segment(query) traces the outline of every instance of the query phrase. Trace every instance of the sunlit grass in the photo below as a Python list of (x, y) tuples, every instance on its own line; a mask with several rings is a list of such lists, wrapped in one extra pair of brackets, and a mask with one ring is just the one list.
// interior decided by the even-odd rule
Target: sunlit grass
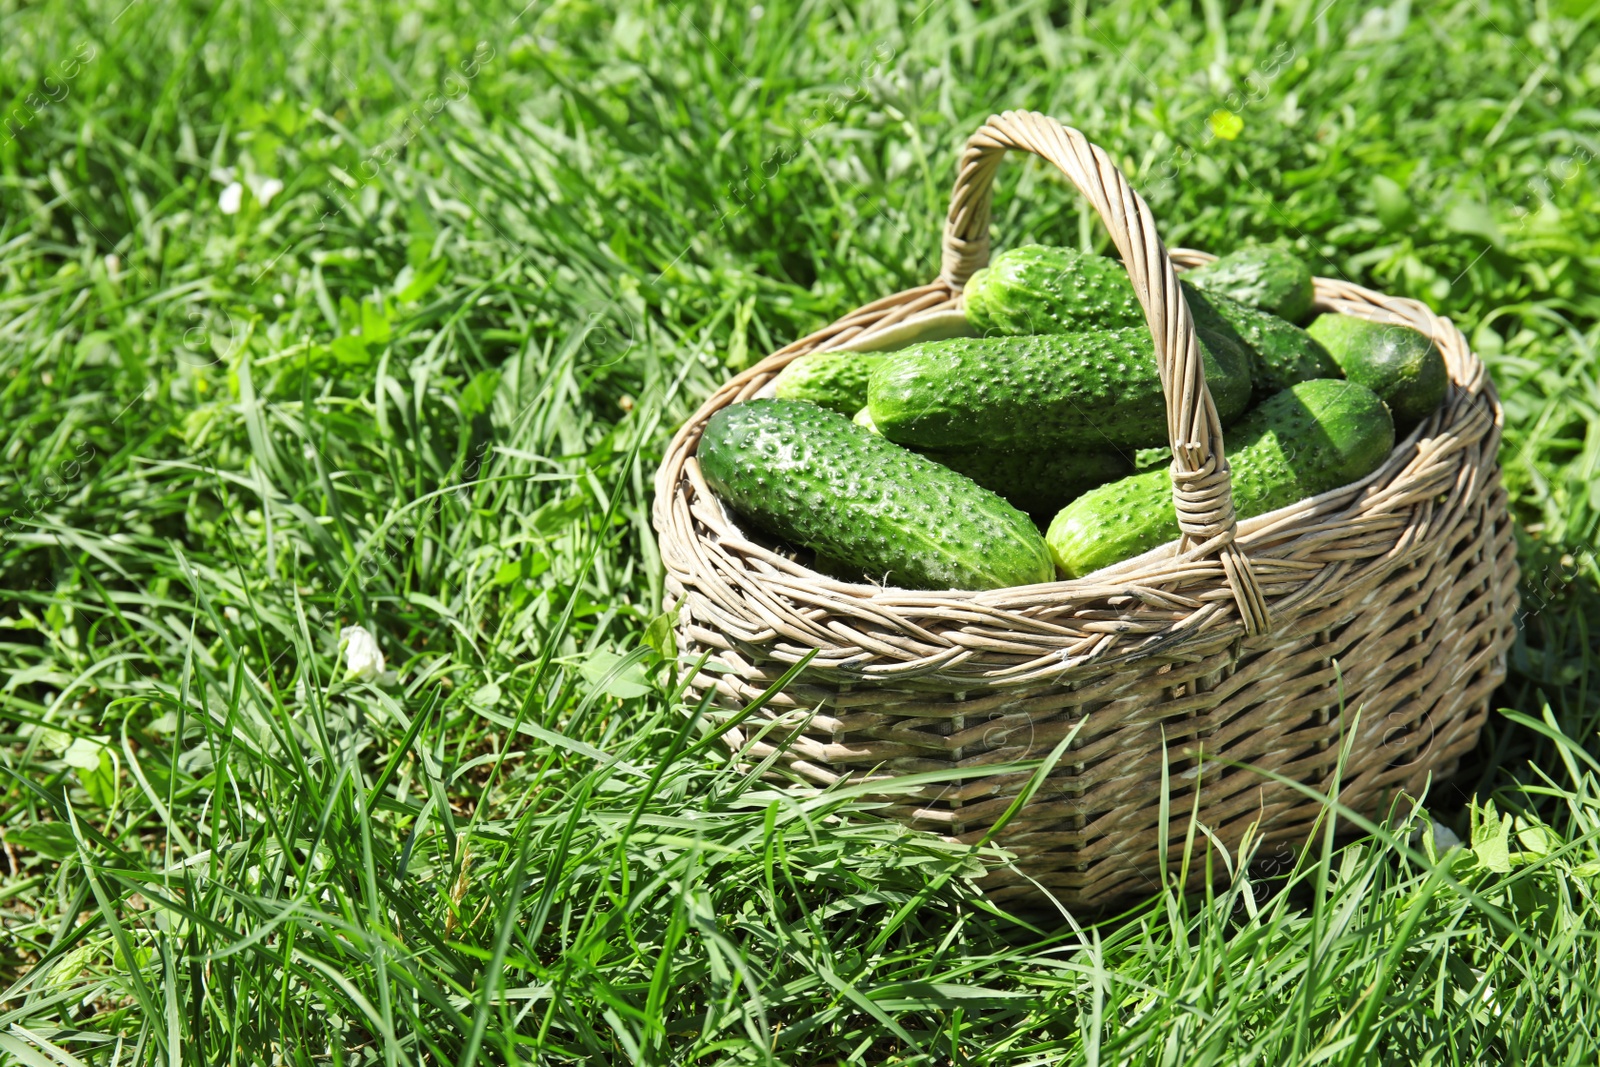
[[(1038, 5), (689, 5), (314, 5), (0, 5), (0, 338), (0, 894), (0, 1062), (41, 1063), (892, 1062), (945, 1063), (1593, 1063), (1597, 1043), (1600, 544), (1600, 212), (1596, 212), (1600, 33), (1584, 4), (1198, 5), (1194, 16), (1145, 0), (1057, 15)], [(1462, 777), (1367, 827), (1352, 823), (1201, 898), (1158, 897), (1120, 915), (998, 914), (971, 886), (982, 857), (872, 819), (848, 794), (797, 796), (726, 762), (666, 653), (648, 486), (669, 433), (725, 374), (852, 307), (931, 277), (959, 145), (992, 110), (1035, 107), (1077, 125), (1116, 154), (1175, 244), (1222, 251), (1247, 238), (1288, 238), (1318, 270), (1423, 299), (1455, 318), (1489, 361), (1507, 408), (1505, 471), (1520, 529), (1526, 612), (1497, 715)], [(1105, 244), (1061, 178), (1013, 158), (1000, 175), (995, 241)], [(337, 634), (355, 624), (375, 633), (393, 679), (346, 679)], [(1442, 857), (1411, 835), (1435, 818), (1473, 845)]]

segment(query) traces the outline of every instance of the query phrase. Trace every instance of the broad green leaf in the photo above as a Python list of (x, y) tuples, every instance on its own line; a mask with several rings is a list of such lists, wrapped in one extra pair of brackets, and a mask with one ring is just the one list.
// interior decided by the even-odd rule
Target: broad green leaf
[(51, 860), (59, 861), (75, 854), (77, 847), (70, 826), (65, 822), (49, 821), (18, 827), (9, 827), (1, 831), (6, 842), (16, 849), (37, 853)]
[(1445, 224), (1452, 232), (1482, 238), (1498, 248), (1504, 241), (1504, 236), (1488, 205), (1478, 201), (1466, 199), (1456, 199), (1446, 211)]
[(478, 372), (463, 390), (460, 399), (460, 404), (464, 415), (471, 418), (485, 411), (490, 407), (499, 384), (501, 375), (499, 370), (492, 369)]
[(643, 635), (643, 642), (656, 651), (665, 660), (675, 660), (677, 655), (675, 628), (677, 616), (675, 610), (657, 615), (647, 626)]
[(448, 265), (445, 260), (438, 260), (419, 271), (407, 267), (396, 281), (404, 280), (396, 298), (402, 303), (411, 303), (419, 301), (433, 289), (445, 275)]
[(1498, 815), (1492, 801), (1487, 801), (1481, 810), (1473, 809), (1472, 817), (1473, 821), (1471, 849), (1479, 865), (1488, 870), (1501, 873), (1509, 872), (1511, 868), (1509, 841), (1512, 828), (1512, 818), (1509, 814), (1503, 817)]
[(530, 516), (528, 521), (534, 531), (545, 537), (552, 537), (560, 533), (585, 513), (587, 505), (586, 500), (582, 495), (572, 495), (543, 505)]
[(643, 665), (637, 661), (625, 665), (618, 669), (626, 657), (607, 649), (598, 649), (588, 654), (579, 667), (579, 673), (592, 685), (597, 686), (605, 693), (623, 699), (637, 698), (651, 691)]
[(550, 569), (551, 559), (543, 552), (533, 552), (524, 554), (501, 565), (497, 570), (492, 581), (495, 585), (506, 585), (521, 581), (528, 581), (538, 577)]
[(1387, 229), (1400, 230), (1408, 228), (1415, 220), (1415, 211), (1410, 199), (1402, 186), (1390, 177), (1380, 174), (1373, 177), (1372, 186), (1375, 209), (1378, 219)]
[(1565, 842), (1553, 829), (1543, 825), (1533, 825), (1516, 831), (1516, 837), (1524, 852), (1533, 857), (1542, 857), (1557, 851), (1564, 846)]
[(372, 356), (362, 337), (350, 335), (335, 338), (327, 347), (339, 363), (354, 366), (362, 366), (371, 362)]
[(391, 338), (391, 328), (389, 312), (385, 304), (371, 298), (361, 301), (361, 336), (368, 344), (380, 347), (388, 343)]

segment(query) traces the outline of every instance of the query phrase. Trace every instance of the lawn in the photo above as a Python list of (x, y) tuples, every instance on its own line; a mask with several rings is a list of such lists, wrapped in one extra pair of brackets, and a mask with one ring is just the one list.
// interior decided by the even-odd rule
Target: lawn
[[(1600, 23), (1585, 0), (1086, 4), (927, 2), (708, 4), (179, 2), (0, 3), (0, 981), (0, 1062), (24, 1064), (911, 1063), (1585, 1063), (1600, 1049), (1600, 199)], [(1167, 893), (1116, 914), (1003, 915), (972, 887), (982, 857), (876, 820), (846, 793), (799, 795), (728, 765), (673, 668), (650, 511), (652, 474), (673, 428), (730, 372), (868, 300), (930, 279), (959, 146), (989, 113), (1018, 106), (1057, 115), (1111, 150), (1161, 221), (1167, 243), (1223, 252), (1248, 239), (1291, 241), (1318, 272), (1425, 300), (1460, 324), (1489, 365), (1506, 407), (1504, 470), (1518, 524), (1524, 599), (1507, 681), (1469, 765), (1376, 827), (1320, 835), (1287, 864), (1251, 867), (1203, 897)], [(1015, 157), (1001, 173), (993, 227), (999, 247), (1035, 240), (1106, 249), (1106, 236), (1062, 178)], [(377, 636), (384, 673), (348, 677), (339, 633), (357, 625)]]

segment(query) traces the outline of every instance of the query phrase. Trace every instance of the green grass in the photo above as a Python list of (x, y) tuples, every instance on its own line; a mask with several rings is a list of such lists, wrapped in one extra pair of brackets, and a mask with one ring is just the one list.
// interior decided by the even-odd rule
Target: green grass
[[(1600, 181), (1600, 28), (1585, 2), (1199, 5), (1190, 12), (1146, 0), (1092, 6), (770, 2), (757, 20), (743, 6), (362, 4), (0, 3), (0, 514), (0, 1062), (31, 1064), (615, 1062), (1196, 1063), (1592, 1063), (1600, 1040), (1600, 567)], [(1465, 773), (1350, 840), (1325, 837), (1200, 899), (1164, 894), (1120, 916), (1004, 917), (971, 887), (979, 857), (858, 814), (849, 793), (797, 796), (728, 766), (661, 653), (661, 577), (649, 521), (650, 479), (670, 431), (727, 372), (857, 305), (930, 277), (959, 145), (988, 113), (1034, 107), (1076, 124), (1118, 156), (1174, 243), (1223, 251), (1245, 238), (1290, 239), (1319, 271), (1425, 299), (1460, 323), (1489, 362), (1507, 407), (1505, 473), (1519, 525), (1526, 607), (1499, 708)], [(1062, 179), (1014, 158), (1000, 175), (996, 240), (1106, 243)], [(360, 623), (379, 636), (393, 684), (343, 680), (337, 632)], [(284, 183), (271, 202), (220, 212), (227, 170)], [(1441, 858), (1405, 842), (1431, 814), (1475, 843)]]

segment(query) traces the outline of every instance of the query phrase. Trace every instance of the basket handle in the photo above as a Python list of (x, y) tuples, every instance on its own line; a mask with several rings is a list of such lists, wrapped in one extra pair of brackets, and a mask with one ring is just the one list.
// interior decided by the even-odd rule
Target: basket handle
[(1218, 557), (1248, 635), (1269, 629), (1267, 606), (1251, 563), (1235, 542), (1236, 516), (1220, 421), (1207, 385), (1191, 316), (1166, 249), (1157, 234), (1151, 212), (1106, 153), (1078, 131), (1040, 113), (1009, 111), (993, 117), (968, 140), (961, 158), (943, 238), (942, 279), (959, 291), (974, 272), (989, 263), (989, 230), (993, 178), (1007, 149), (1027, 150), (1054, 164), (1095, 207), (1122, 258), (1152, 334), (1166, 404), (1174, 500), (1181, 532), (1179, 554), (1191, 559)]

